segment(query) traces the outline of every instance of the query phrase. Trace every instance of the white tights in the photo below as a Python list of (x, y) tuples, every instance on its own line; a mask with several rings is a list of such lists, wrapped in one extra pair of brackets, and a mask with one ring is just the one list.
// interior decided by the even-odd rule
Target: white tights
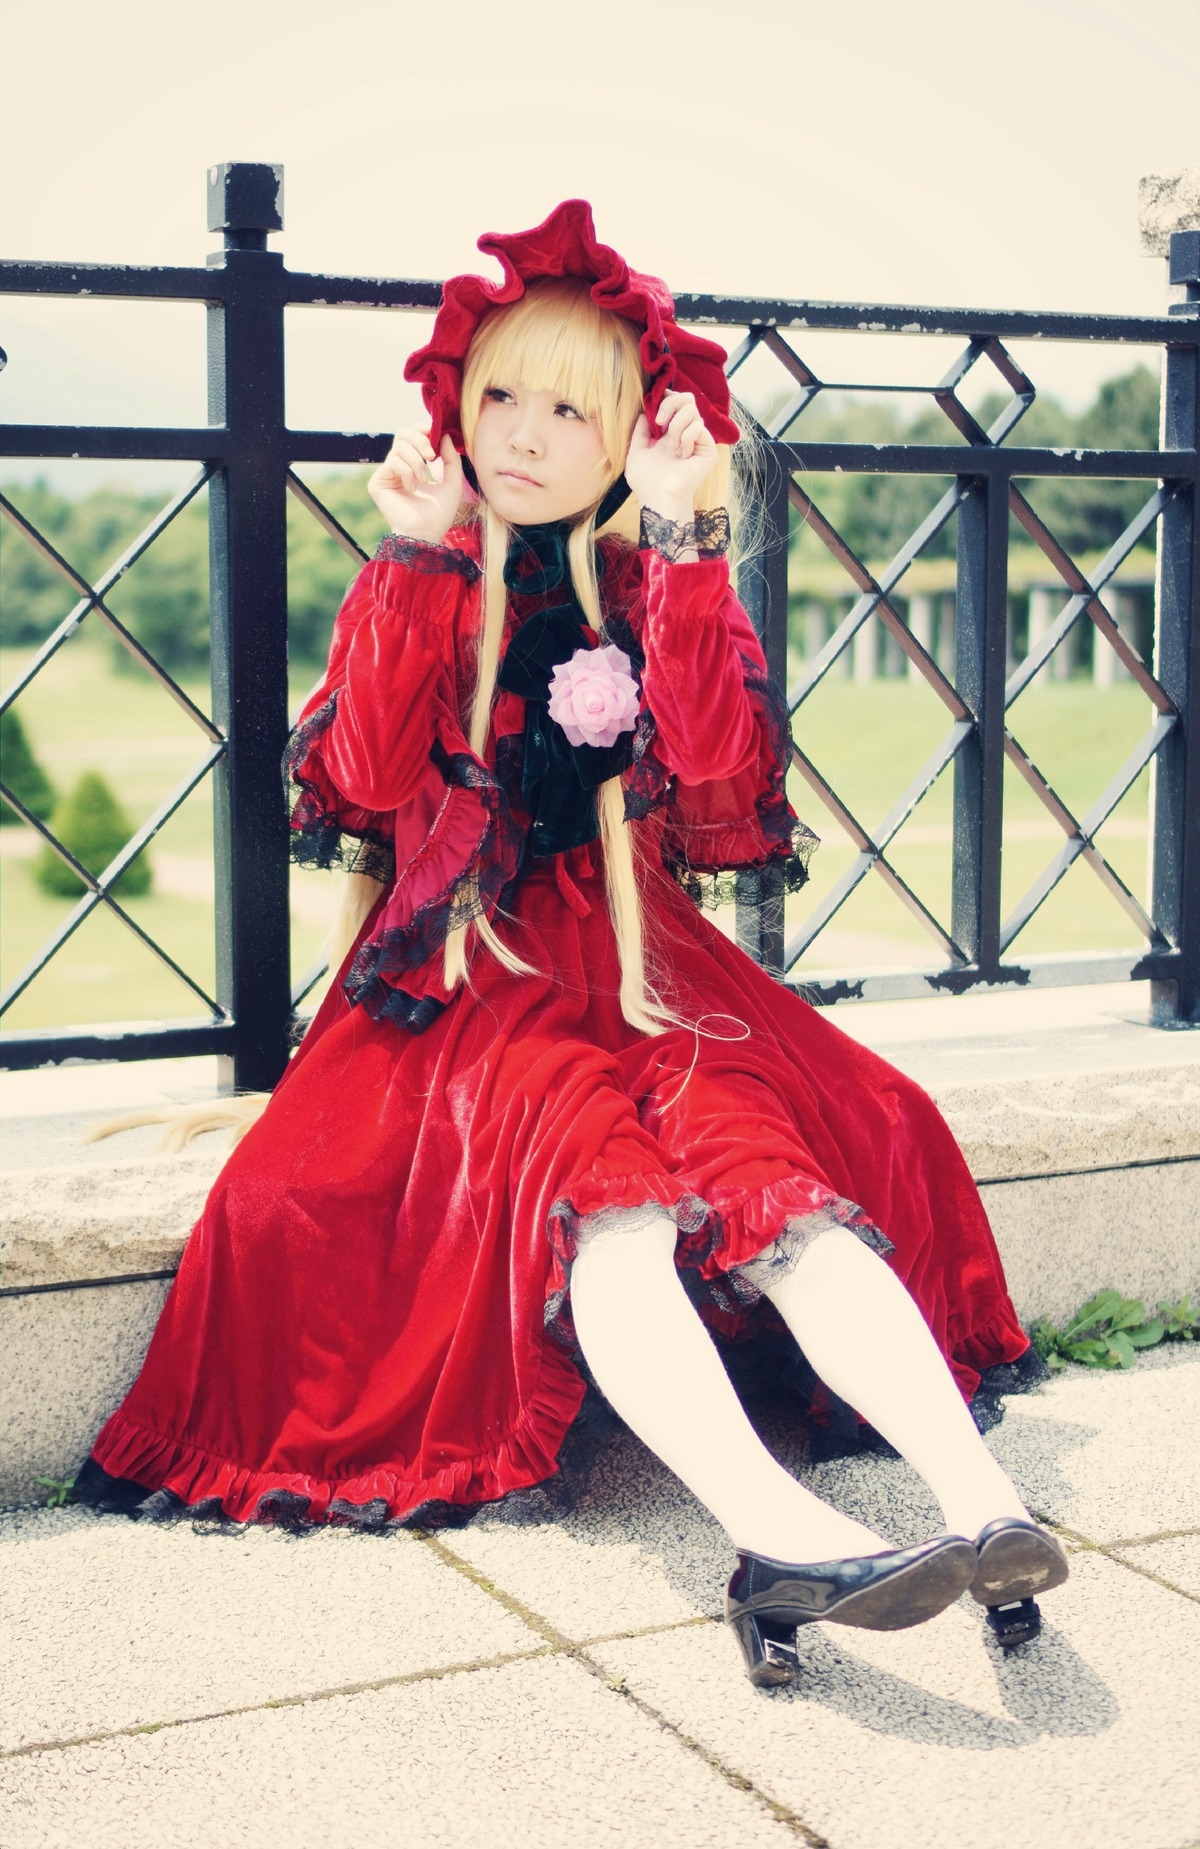
[[(880, 1552), (894, 1544), (834, 1510), (802, 1486), (770, 1455), (751, 1426), (711, 1340), (685, 1292), (674, 1263), (676, 1227), (665, 1209), (652, 1205), (642, 1209), (609, 1211), (584, 1220), (569, 1288), (579, 1344), (599, 1387), (621, 1418), (709, 1509), (737, 1547), (796, 1563)], [(950, 1531), (971, 1537), (1000, 1514), (1027, 1514), (1014, 1487), (990, 1455), (914, 1302), (886, 1265), (851, 1232), (834, 1228), (816, 1234), (792, 1266), (771, 1265), (772, 1248), (744, 1270), (776, 1307), (814, 1368), (834, 1392), (854, 1406), (920, 1472), (939, 1502)]]

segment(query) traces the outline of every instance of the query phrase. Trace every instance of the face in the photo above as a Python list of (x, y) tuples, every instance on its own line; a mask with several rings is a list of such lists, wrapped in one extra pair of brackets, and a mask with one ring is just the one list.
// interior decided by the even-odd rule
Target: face
[(482, 494), (500, 517), (516, 526), (571, 519), (598, 500), (607, 484), (606, 453), (596, 421), (548, 390), (533, 390), (516, 383), (485, 389), (470, 452)]

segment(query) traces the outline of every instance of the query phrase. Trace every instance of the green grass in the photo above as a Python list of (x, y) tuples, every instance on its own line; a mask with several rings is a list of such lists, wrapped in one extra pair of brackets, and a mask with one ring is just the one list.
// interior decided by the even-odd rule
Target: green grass
[[(81, 635), (66, 645), (20, 699), (19, 709), (36, 753), (60, 793), (85, 770), (100, 769), (137, 826), (151, 814), (207, 748), (204, 736), (147, 675), (116, 672), (104, 641)], [(202, 1002), (106, 908), (96, 908), (2, 1019), (5, 1031), (110, 1021), (190, 1018), (205, 1014)], [(16, 853), (24, 827), (1, 827), (0, 984), (7, 988), (73, 910), (73, 902), (49, 898), (34, 884), (30, 862)], [(212, 896), (184, 896), (174, 891), (152, 890), (146, 897), (125, 902), (129, 915), (211, 995), (216, 992)], [(174, 815), (149, 850), (152, 867), (168, 858), (178, 879), (180, 864), (201, 889), (212, 858), (212, 783), (207, 777)], [(304, 972), (317, 957), (324, 929), (313, 920), (325, 893), (331, 915), (336, 896), (330, 877), (293, 869), (293, 898), (302, 902), (292, 928), (292, 974)], [(0, 650), (0, 684), (7, 684), (23, 664), (22, 653)], [(293, 711), (316, 677), (313, 669), (300, 670), (290, 696)], [(203, 711), (210, 707), (207, 685), (189, 681), (184, 689)]]
[[(202, 736), (147, 677), (114, 672), (108, 647), (81, 634), (65, 647), (19, 703), (32, 744), (59, 790), (87, 769), (101, 769), (136, 824), (148, 816), (205, 748)], [(864, 825), (872, 829), (949, 728), (946, 712), (922, 684), (893, 680), (866, 685), (827, 679), (796, 716), (794, 735)], [(94, 913), (4, 1017), (6, 1030), (131, 1019), (188, 1017), (202, 1012), (198, 1000), (111, 915)], [(1074, 813), (1082, 815), (1149, 724), (1149, 706), (1134, 687), (1058, 683), (1030, 688), (1010, 716), (1011, 727)], [(179, 893), (180, 866), (196, 884), (212, 860), (211, 798), (207, 781), (188, 800), (150, 850), (164, 875), (148, 896), (129, 903), (130, 914), (212, 994), (214, 965), (211, 895)], [(935, 944), (874, 873), (869, 875), (801, 966), (862, 968), (942, 960)], [(1137, 945), (1136, 931), (1086, 867), (1076, 866), (1018, 942), (1016, 953), (1085, 951)], [(47, 898), (33, 884), (29, 862), (12, 854), (18, 827), (0, 828), (4, 888), (0, 914), (0, 977), (9, 983), (71, 911), (70, 903)], [(949, 922), (951, 773), (946, 773), (918, 808), (891, 850), (893, 864), (941, 920)], [(1019, 777), (1007, 772), (1003, 888), (1006, 913), (1058, 848), (1058, 833), (1030, 838), (1046, 813)], [(798, 774), (788, 784), (796, 809), (822, 838), (809, 887), (789, 901), (789, 928), (798, 926), (854, 857), (839, 829)], [(1101, 838), (1117, 871), (1144, 903), (1147, 795), (1144, 776), (1120, 807), (1121, 829)], [(323, 931), (317, 916), (324, 902), (332, 912), (336, 883), (330, 876), (294, 872), (293, 972), (305, 970), (317, 955)], [(298, 673), (291, 700), (293, 711), (315, 677), (307, 668)], [(21, 664), (10, 650), (0, 656), (4, 684)], [(187, 692), (205, 708), (208, 688), (192, 683)]]
[[(927, 687), (894, 679), (860, 686), (846, 680), (825, 680), (797, 714), (792, 725), (797, 742), (868, 831), (875, 828), (948, 731), (950, 718)], [(1085, 682), (1034, 684), (1010, 710), (1008, 726), (1072, 813), (1082, 818), (1150, 724), (1149, 702), (1129, 682), (1100, 690)], [(872, 871), (804, 959), (803, 967), (912, 961), (936, 964), (943, 960), (934, 941), (877, 874)], [(1013, 945), (1014, 956), (1138, 947), (1138, 931), (1089, 868), (1076, 864)], [(949, 925), (953, 771), (947, 770), (920, 803), (888, 854), (893, 866), (941, 922)], [(1006, 917), (1065, 840), (1026, 781), (1006, 764), (1002, 877), (1003, 912)], [(789, 785), (794, 806), (821, 838), (808, 888), (788, 902), (788, 931), (796, 929), (856, 857), (846, 836), (802, 778), (794, 772)], [(1143, 905), (1146, 897), (1148, 781), (1142, 774), (1098, 840), (1116, 871)]]

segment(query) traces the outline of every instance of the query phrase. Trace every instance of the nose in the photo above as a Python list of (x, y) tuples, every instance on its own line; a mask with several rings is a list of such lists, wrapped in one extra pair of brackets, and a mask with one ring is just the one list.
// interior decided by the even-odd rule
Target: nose
[(509, 427), (508, 434), (509, 447), (516, 453), (527, 455), (540, 455), (544, 447), (544, 437), (541, 418), (535, 406), (526, 404), (518, 408)]

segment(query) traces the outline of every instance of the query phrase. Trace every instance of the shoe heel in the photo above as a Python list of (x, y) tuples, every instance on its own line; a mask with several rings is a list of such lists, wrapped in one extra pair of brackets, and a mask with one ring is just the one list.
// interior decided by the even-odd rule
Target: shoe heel
[(1030, 1597), (1013, 1603), (988, 1607), (986, 1613), (987, 1624), (995, 1636), (1002, 1650), (1009, 1651), (1037, 1636), (1041, 1629), (1041, 1615), (1037, 1602)]
[(751, 1614), (744, 1614), (730, 1621), (742, 1651), (748, 1678), (755, 1687), (768, 1688), (785, 1686), (795, 1681), (799, 1673), (795, 1626), (763, 1619)]

